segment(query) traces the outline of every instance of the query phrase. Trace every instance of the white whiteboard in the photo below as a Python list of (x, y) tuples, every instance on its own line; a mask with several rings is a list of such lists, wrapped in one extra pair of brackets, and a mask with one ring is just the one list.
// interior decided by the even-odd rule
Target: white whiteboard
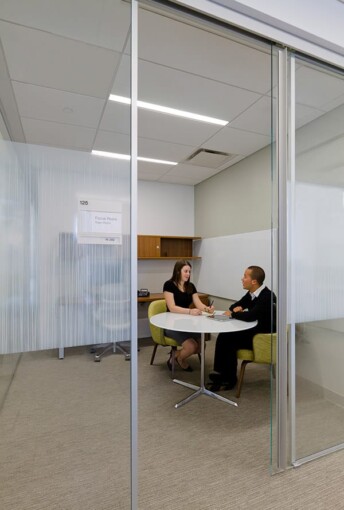
[(263, 230), (254, 232), (204, 239), (195, 242), (194, 247), (195, 255), (203, 258), (196, 264), (193, 264), (192, 279), (195, 284), (198, 291), (210, 294), (222, 298), (236, 300), (240, 298), (245, 292), (242, 287), (241, 279), (246, 268), (251, 265), (257, 265), (262, 267), (266, 274), (265, 284), (271, 288), (271, 270), (272, 266), (271, 259), (271, 230)]

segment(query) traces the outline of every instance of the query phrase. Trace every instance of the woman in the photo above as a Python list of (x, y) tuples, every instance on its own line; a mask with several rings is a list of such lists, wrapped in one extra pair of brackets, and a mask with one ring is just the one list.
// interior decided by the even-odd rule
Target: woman
[[(215, 310), (213, 306), (208, 307), (203, 304), (198, 295), (195, 286), (190, 282), (191, 268), (191, 264), (185, 260), (178, 260), (175, 265), (171, 279), (165, 282), (163, 287), (164, 297), (166, 301), (167, 308), (169, 312), (194, 315), (201, 315), (202, 311), (211, 313)], [(185, 360), (191, 355), (200, 352), (200, 333), (181, 332), (170, 330), (165, 330), (165, 335), (176, 340), (182, 348), (175, 353), (175, 357), (176, 361), (181, 368), (186, 371), (193, 371)], [(167, 364), (170, 370), (172, 369), (171, 357), (171, 353)], [(190, 308), (192, 302), (195, 308)]]

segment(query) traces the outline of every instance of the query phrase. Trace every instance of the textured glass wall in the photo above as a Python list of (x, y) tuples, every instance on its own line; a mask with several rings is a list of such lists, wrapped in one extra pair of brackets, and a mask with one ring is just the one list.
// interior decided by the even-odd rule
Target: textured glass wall
[[(0, 477), (2, 508), (72, 509), (130, 507), (130, 364), (122, 354), (106, 356), (97, 364), (88, 344), (129, 340), (130, 301), (129, 297), (130, 281), (130, 164), (81, 152), (2, 142), (0, 150), (0, 225), (2, 236), (0, 247), (0, 401), (1, 456)], [(59, 359), (57, 348), (65, 347), (63, 360)]]
[(344, 294), (342, 280), (344, 265), (344, 82), (343, 76), (321, 66), (296, 59), (295, 86), (296, 107), (295, 174), (290, 184), (292, 201), (289, 205), (290, 231), (290, 248), (291, 288), (289, 306), (290, 322), (295, 333), (296, 380), (295, 385), (295, 458), (300, 459), (343, 443), (344, 393), (343, 363), (344, 357)]
[(0, 224), (3, 240), (0, 250), (0, 343), (2, 354), (99, 343), (115, 340), (129, 340), (129, 227), (129, 189), (128, 178), (129, 164), (78, 152), (2, 142), (0, 154), (0, 201), (1, 207)]

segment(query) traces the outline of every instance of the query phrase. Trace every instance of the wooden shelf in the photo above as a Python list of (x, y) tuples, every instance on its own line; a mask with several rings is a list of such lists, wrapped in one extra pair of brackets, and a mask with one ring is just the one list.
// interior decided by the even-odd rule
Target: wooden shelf
[(164, 236), (160, 236), (138, 235), (138, 259), (165, 259), (167, 260), (184, 258), (187, 259), (196, 259), (201, 258), (193, 256), (193, 241), (202, 239), (198, 237)]
[[(149, 303), (156, 300), (164, 299), (164, 294), (162, 293), (151, 293), (150, 296), (146, 297), (138, 297), (138, 303)], [(209, 295), (205, 293), (198, 293), (200, 300), (206, 305), (210, 304), (209, 303)], [(194, 307), (192, 303), (191, 307)]]

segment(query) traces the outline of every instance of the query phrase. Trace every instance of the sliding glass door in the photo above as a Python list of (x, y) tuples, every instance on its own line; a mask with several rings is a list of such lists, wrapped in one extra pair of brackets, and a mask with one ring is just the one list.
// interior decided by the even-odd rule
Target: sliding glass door
[(344, 74), (323, 65), (292, 55), (291, 60), (292, 94), (292, 109), (295, 100), (295, 165), (292, 166), (288, 183), (291, 199), (288, 204), (290, 285), (288, 298), (291, 341), (291, 364), (295, 364), (295, 379), (291, 378), (292, 463), (296, 465), (319, 455), (344, 446), (344, 385), (343, 370), (344, 348), (344, 295), (342, 281), (344, 263)]

